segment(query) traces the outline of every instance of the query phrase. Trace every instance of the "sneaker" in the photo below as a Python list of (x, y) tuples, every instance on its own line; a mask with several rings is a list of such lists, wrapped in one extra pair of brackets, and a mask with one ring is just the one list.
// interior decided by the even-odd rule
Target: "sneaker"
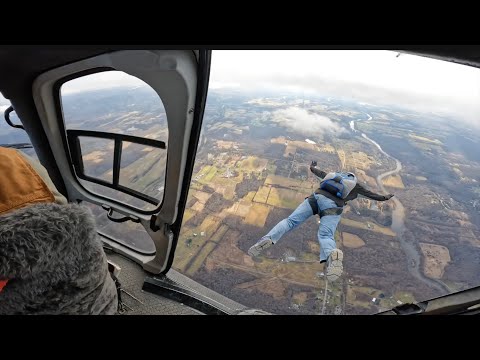
[(338, 249), (334, 249), (331, 253), (327, 260), (326, 265), (326, 271), (325, 271), (327, 279), (332, 282), (337, 280), (342, 274), (343, 270), (343, 253), (342, 251)]
[(255, 244), (249, 248), (248, 253), (251, 256), (257, 256), (265, 249), (273, 245), (273, 241), (269, 238), (271, 237), (264, 236)]

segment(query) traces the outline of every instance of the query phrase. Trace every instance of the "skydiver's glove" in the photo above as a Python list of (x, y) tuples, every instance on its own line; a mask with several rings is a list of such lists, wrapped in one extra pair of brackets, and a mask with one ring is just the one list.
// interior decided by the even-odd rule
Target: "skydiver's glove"
[(389, 194), (385, 196), (386, 201), (387, 200), (391, 199), (394, 195), (393, 194)]
[(317, 162), (312, 160), (311, 165), (309, 166), (313, 167), (317, 166)]

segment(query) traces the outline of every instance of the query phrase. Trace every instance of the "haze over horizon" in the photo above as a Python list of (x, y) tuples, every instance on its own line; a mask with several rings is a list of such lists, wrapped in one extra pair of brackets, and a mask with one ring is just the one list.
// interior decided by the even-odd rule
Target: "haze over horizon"
[(299, 50), (293, 51), (259, 50), (233, 51), (215, 51), (212, 55), (210, 89), (236, 89), (240, 91), (248, 91), (252, 89), (261, 89), (279, 92), (283, 90), (313, 95), (336, 96), (378, 105), (397, 105), (419, 111), (458, 116), (470, 123), (480, 127), (480, 69), (444, 61), (418, 56), (390, 51), (364, 50)]
[[(454, 115), (470, 124), (480, 128), (480, 70), (476, 68), (414, 55), (380, 50), (213, 50), (209, 89), (219, 91), (228, 89), (244, 93), (263, 92), (276, 93), (287, 92), (307, 96), (317, 95), (339, 97), (375, 105), (395, 105), (422, 112), (432, 112), (439, 115)], [(88, 76), (65, 84), (62, 88), (62, 94), (71, 94), (85, 91), (124, 86), (141, 86), (140, 80), (124, 73), (116, 72), (95, 73), (95, 82)], [(1, 111), (7, 107), (8, 101), (0, 97)]]

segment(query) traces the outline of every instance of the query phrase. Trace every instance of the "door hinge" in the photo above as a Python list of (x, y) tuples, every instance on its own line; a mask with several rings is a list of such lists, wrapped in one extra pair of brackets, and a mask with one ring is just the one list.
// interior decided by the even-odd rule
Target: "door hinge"
[[(152, 215), (150, 221), (150, 227), (152, 231), (156, 232), (161, 229), (160, 228), (156, 223), (158, 218), (157, 215)], [(164, 226), (164, 233), (168, 238), (168, 235), (172, 232), (171, 229), (171, 225), (167, 223), (165, 223)]]

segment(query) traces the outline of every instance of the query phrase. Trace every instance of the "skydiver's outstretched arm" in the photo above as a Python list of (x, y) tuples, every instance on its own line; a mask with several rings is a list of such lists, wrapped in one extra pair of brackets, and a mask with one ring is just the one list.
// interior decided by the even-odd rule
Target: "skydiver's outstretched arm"
[(377, 194), (365, 188), (359, 184), (358, 183), (355, 187), (356, 192), (359, 194), (371, 199), (379, 201), (384, 201), (388, 200), (395, 195), (392, 194), (384, 195)]
[(326, 172), (323, 171), (316, 168), (317, 163), (316, 161), (312, 161), (310, 167), (311, 172), (320, 178), (322, 178), (322, 179), (326, 176)]

